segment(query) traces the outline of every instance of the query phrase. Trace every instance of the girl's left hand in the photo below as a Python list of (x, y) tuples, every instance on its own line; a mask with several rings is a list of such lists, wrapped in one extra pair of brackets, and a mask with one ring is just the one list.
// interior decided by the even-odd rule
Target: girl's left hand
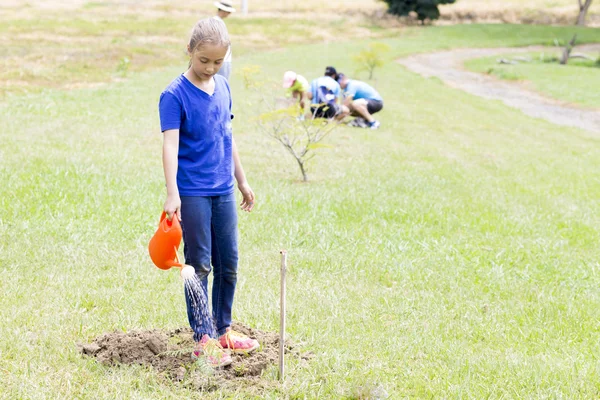
[(254, 193), (248, 183), (243, 183), (245, 184), (238, 185), (238, 189), (239, 189), (243, 197), (242, 202), (240, 203), (241, 209), (250, 213), (254, 206), (255, 197)]

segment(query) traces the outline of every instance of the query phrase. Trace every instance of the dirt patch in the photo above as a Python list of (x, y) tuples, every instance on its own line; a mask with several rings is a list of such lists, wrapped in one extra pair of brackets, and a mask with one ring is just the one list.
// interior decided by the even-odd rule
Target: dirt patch
[[(558, 101), (541, 95), (526, 88), (521, 84), (502, 81), (486, 75), (464, 70), (463, 63), (469, 59), (511, 53), (515, 54), (536, 51), (549, 51), (543, 47), (534, 46), (522, 48), (462, 49), (434, 53), (418, 54), (400, 59), (398, 62), (410, 70), (426, 77), (435, 76), (450, 86), (487, 99), (500, 100), (507, 105), (520, 110), (527, 115), (538, 118), (542, 118), (558, 125), (571, 126), (594, 132), (600, 133), (600, 113), (595, 109), (587, 109)], [(600, 44), (578, 45), (577, 51), (595, 51), (600, 50)]]
[[(191, 353), (195, 345), (191, 328), (181, 328), (170, 331), (156, 330), (105, 333), (95, 339), (91, 344), (79, 344), (80, 352), (85, 355), (96, 358), (99, 363), (111, 367), (134, 364), (150, 366), (167, 379), (205, 391), (226, 387), (232, 384), (238, 385), (245, 381), (257, 386), (264, 371), (269, 367), (277, 368), (279, 356), (279, 334), (275, 332), (265, 332), (248, 327), (240, 323), (234, 323), (231, 328), (258, 340), (261, 346), (258, 350), (248, 355), (232, 354), (233, 364), (220, 370), (215, 370), (201, 362), (194, 362), (191, 358)], [(286, 339), (285, 353), (301, 362), (306, 362), (314, 356), (309, 352), (301, 353), (300, 349), (291, 340)], [(268, 383), (264, 380), (263, 387)]]

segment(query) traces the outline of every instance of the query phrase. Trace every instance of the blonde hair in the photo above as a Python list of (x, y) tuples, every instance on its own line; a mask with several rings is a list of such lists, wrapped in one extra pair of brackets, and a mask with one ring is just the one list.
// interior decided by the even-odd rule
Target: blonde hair
[(210, 44), (227, 48), (230, 46), (230, 41), (228, 32), (224, 22), (219, 18), (212, 17), (199, 20), (195, 25), (192, 31), (189, 42), (189, 52), (192, 54), (199, 48), (206, 44)]

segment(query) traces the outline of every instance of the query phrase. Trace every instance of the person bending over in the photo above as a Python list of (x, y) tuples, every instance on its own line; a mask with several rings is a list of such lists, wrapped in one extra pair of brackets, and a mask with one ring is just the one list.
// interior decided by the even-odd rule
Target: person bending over
[(338, 74), (336, 68), (332, 66), (327, 66), (324, 73), (325, 76), (328, 76), (332, 78), (337, 81), (338, 77)]
[(378, 129), (380, 125), (380, 121), (373, 119), (373, 115), (383, 109), (383, 100), (379, 93), (371, 86), (364, 82), (356, 80), (350, 79), (342, 73), (338, 73), (338, 82), (344, 93), (344, 100), (343, 104), (348, 107), (352, 116), (363, 118), (371, 129)]
[(338, 82), (328, 76), (323, 76), (312, 80), (310, 87), (310, 92), (309, 97), (311, 98), (312, 102), (310, 109), (312, 118), (320, 118), (333, 119), (340, 121), (349, 114), (349, 109), (345, 105), (337, 103), (340, 98), (341, 100), (341, 88)]
[(301, 114), (303, 114), (305, 108), (306, 100), (309, 100), (310, 85), (307, 79), (293, 71), (288, 71), (284, 73), (283, 82), (283, 88), (287, 89), (287, 94), (297, 101), (299, 105), (301, 110)]

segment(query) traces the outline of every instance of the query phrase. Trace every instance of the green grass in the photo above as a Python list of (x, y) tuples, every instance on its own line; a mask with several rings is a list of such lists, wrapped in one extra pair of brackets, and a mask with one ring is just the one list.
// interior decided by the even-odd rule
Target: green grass
[(534, 53), (526, 55), (520, 54), (519, 57), (529, 57), (531, 61), (511, 65), (497, 63), (498, 58), (511, 58), (510, 54), (500, 57), (488, 57), (470, 60), (464, 64), (473, 71), (491, 74), (502, 79), (526, 81), (528, 86), (541, 93), (550, 97), (564, 101), (589, 107), (600, 108), (600, 93), (589, 88), (600, 86), (600, 65), (591, 60), (570, 60), (567, 65), (560, 65), (557, 61), (549, 62), (549, 58), (556, 58), (559, 54), (558, 50), (551, 50), (545, 53)]
[[(160, 156), (161, 144), (157, 114), (158, 93), (185, 67), (185, 62), (159, 70), (132, 74), (124, 81), (93, 88), (65, 91), (48, 89), (38, 94), (8, 97), (1, 105), (0, 188), (0, 397), (9, 399), (120, 398), (366, 398), (384, 390), (393, 398), (596, 398), (600, 396), (600, 323), (599, 205), (600, 145), (597, 135), (527, 117), (497, 102), (488, 102), (410, 73), (392, 62), (375, 72), (377, 87), (385, 99), (380, 131), (339, 128), (310, 167), (311, 183), (299, 183), (299, 171), (283, 149), (256, 128), (257, 95), (244, 89), (239, 72), (244, 66), (262, 65), (258, 80), (277, 79), (291, 66), (310, 78), (321, 74), (326, 64), (349, 69), (356, 42), (293, 47), (236, 58), (233, 84), (236, 139), (248, 177), (259, 199), (253, 214), (240, 214), (241, 260), (234, 318), (262, 330), (278, 330), (279, 249), (289, 251), (288, 332), (317, 356), (307, 366), (289, 360), (287, 381), (279, 386), (271, 373), (264, 377), (270, 389), (247, 387), (201, 395), (137, 366), (106, 368), (78, 355), (76, 343), (87, 343), (106, 331), (181, 327), (187, 324), (181, 283), (176, 272), (159, 271), (150, 262), (145, 245), (155, 229), (165, 195)], [(562, 28), (475, 26), (409, 29), (399, 38), (386, 40), (395, 55), (453, 47), (534, 44), (568, 32)], [(600, 40), (597, 30), (581, 30), (581, 40)]]

